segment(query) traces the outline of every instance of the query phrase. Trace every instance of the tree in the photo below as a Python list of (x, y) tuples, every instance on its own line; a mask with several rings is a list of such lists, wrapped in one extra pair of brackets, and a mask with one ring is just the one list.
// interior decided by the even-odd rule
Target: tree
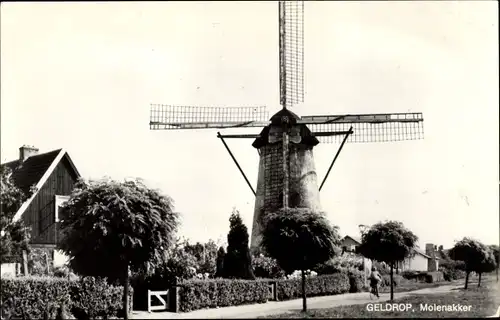
[(131, 181), (119, 182), (109, 179), (105, 179), (98, 181), (91, 181), (87, 182), (83, 180), (77, 182), (69, 200), (63, 206), (61, 212), (61, 221), (62, 237), (59, 246), (62, 251), (69, 256), (69, 263), (72, 269), (78, 274), (86, 276), (106, 277), (112, 281), (119, 280), (124, 287), (123, 298), (125, 319), (128, 319), (128, 308), (129, 272), (143, 270), (146, 266), (165, 261), (165, 252), (175, 242), (173, 237), (178, 225), (178, 213), (174, 212), (172, 201), (169, 197), (160, 194), (157, 190), (149, 189), (138, 179)]
[(1, 216), (0, 214), (0, 259), (1, 263), (16, 262), (21, 262), (22, 251), (29, 250), (28, 244), (30, 239), (30, 233), (28, 228), (26, 228), (22, 219), (15, 221), (13, 219), (16, 213), (21, 206), (32, 194), (35, 190), (33, 186), (27, 195), (15, 185), (11, 177), (12, 171), (6, 166), (2, 166), (0, 169), (1, 180), (0, 195)]
[(369, 230), (362, 234), (362, 242), (358, 249), (361, 254), (367, 258), (389, 264), (390, 268), (390, 276), (391, 288), (390, 299), (394, 300), (394, 283), (393, 279), (394, 267), (398, 261), (402, 261), (413, 254), (413, 250), (418, 239), (416, 235), (409, 230), (405, 228), (401, 222), (393, 221), (388, 221), (384, 223), (380, 222), (372, 226)]
[(479, 276), (478, 283), (478, 287), (480, 287), (481, 283), (482, 273), (485, 273), (494, 271), (497, 267), (494, 254), (492, 250), (488, 247), (483, 245), (483, 248), (484, 258), (478, 266), (477, 272)]
[(262, 248), (268, 255), (277, 260), (279, 265), (285, 272), (289, 274), (296, 270), (300, 270), (302, 278), (302, 289), (303, 311), (307, 311), (305, 272), (307, 270), (312, 269), (319, 264), (323, 263), (333, 257), (335, 253), (335, 248), (339, 243), (339, 238), (326, 218), (324, 213), (317, 213), (305, 208), (288, 208), (286, 209), (281, 209), (274, 213), (270, 213), (263, 219)]
[(480, 286), (481, 274), (485, 272), (489, 272), (495, 270), (496, 266), (494, 252), (488, 247), (477, 240), (466, 237), (465, 236), (463, 239), (455, 243), (454, 247), (449, 251), (450, 258), (454, 260), (463, 261), (465, 265), (466, 279), (464, 288), (467, 289), (468, 285), (469, 276), (471, 272), (477, 272), (480, 276), (478, 286)]
[(249, 279), (255, 279), (252, 269), (252, 261), (249, 246), (249, 235), (246, 227), (243, 222), (239, 213), (235, 208), (230, 217), (230, 230), (227, 237), (228, 243), (227, 251), (224, 260), (223, 278)]
[(489, 247), (491, 250), (493, 254), (495, 260), (496, 266), (496, 279), (498, 283), (499, 276), (498, 278), (499, 263), (500, 265), (499, 258), (499, 246), (497, 245), (490, 245)]

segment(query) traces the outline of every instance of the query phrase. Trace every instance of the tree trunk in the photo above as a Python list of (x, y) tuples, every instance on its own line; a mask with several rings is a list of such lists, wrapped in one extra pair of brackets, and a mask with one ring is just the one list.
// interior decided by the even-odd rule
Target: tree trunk
[(465, 285), (464, 289), (467, 289), (468, 285), (468, 283), (470, 271), (466, 271)]
[(129, 267), (128, 262), (126, 265), (124, 278), (123, 285), (123, 304), (124, 312), (123, 317), (124, 315), (124, 320), (128, 320), (129, 300), (129, 296), (128, 298), (129, 292)]
[(390, 284), (391, 288), (390, 289), (390, 299), (391, 301), (394, 299), (394, 295), (393, 286), (394, 288), (393, 279), (393, 272), (394, 266), (393, 262), (391, 262), (390, 267)]
[(478, 283), (478, 287), (480, 287), (481, 283), (481, 279), (482, 273), (479, 273)]
[(306, 312), (307, 310), (306, 293), (306, 282), (305, 271), (303, 270), (301, 270), (302, 280), (302, 290), (303, 308), (303, 312)]

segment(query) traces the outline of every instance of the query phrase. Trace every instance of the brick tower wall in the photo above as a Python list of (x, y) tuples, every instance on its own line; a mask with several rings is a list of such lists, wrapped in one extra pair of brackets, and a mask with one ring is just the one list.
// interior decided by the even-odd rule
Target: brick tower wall
[[(283, 157), (282, 142), (271, 144), (267, 144), (259, 149), (260, 153), (259, 169), (253, 223), (251, 245), (252, 249), (256, 249), (260, 245), (261, 239), (261, 220), (266, 213), (282, 208), (283, 204), (283, 199), (282, 195), (283, 187), (283, 166), (282, 161)], [(309, 208), (315, 211), (321, 210), (318, 186), (312, 147), (307, 145), (290, 143), (288, 157), (287, 161), (289, 174), (289, 207)]]

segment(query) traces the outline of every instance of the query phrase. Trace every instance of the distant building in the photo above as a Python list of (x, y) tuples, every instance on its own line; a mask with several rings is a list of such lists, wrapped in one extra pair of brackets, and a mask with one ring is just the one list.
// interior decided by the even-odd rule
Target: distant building
[(344, 252), (351, 252), (356, 253), (357, 251), (358, 246), (361, 244), (361, 239), (357, 237), (354, 237), (347, 235), (341, 240), (341, 245), (343, 253)]
[(19, 159), (0, 165), (12, 169), (11, 178), (16, 186), (27, 195), (33, 185), (37, 188), (35, 193), (22, 204), (14, 216), (14, 220), (23, 219), (26, 226), (31, 227), (31, 233), (30, 246), (34, 248), (44, 248), (50, 256), (55, 266), (64, 264), (68, 259), (55, 249), (60, 237), (59, 226), (59, 208), (63, 202), (68, 200), (76, 182), (81, 177), (69, 155), (65, 150), (60, 149), (40, 154), (37, 148), (29, 146), (22, 146), (19, 150)]
[[(415, 248), (412, 255), (403, 261), (398, 264), (397, 268), (399, 272), (404, 271), (438, 271), (438, 259), (435, 246), (432, 244), (426, 244), (426, 252), (424, 252), (418, 248)], [(361, 239), (357, 237), (346, 235), (341, 241), (342, 252), (357, 253), (358, 246), (361, 244)]]

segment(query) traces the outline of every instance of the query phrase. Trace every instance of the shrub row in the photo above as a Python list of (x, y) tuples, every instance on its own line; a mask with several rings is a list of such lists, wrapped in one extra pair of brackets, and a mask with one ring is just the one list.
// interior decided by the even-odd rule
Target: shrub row
[(406, 279), (423, 282), (431, 283), (440, 282), (444, 280), (444, 276), (442, 271), (436, 271), (432, 272), (424, 271), (405, 271), (400, 274)]
[[(180, 312), (187, 312), (199, 309), (241, 305), (255, 303), (265, 303), (269, 298), (269, 283), (276, 283), (276, 296), (279, 301), (294, 299), (301, 297), (302, 291), (302, 286), (301, 279), (295, 279), (269, 280), (265, 279), (251, 280), (238, 280), (217, 279), (213, 280), (190, 280), (183, 282), (180, 286), (178, 301)], [(350, 291), (350, 279), (347, 273), (343, 272), (341, 273), (313, 277), (307, 278), (306, 291), (308, 297), (316, 296), (331, 295), (345, 293)], [(353, 276), (355, 285), (362, 288), (362, 276), (357, 275)]]
[(186, 312), (199, 309), (239, 305), (253, 303), (265, 303), (268, 299), (268, 281), (262, 280), (238, 280), (217, 279), (213, 280), (190, 280), (183, 282), (179, 289), (179, 311)]
[[(346, 272), (337, 273), (328, 275), (324, 275), (308, 278), (306, 281), (306, 293), (308, 297), (339, 294), (349, 292), (350, 286), (349, 277)], [(301, 297), (302, 291), (302, 284), (301, 279), (289, 279), (285, 280), (281, 280), (277, 281), (277, 297), (280, 301), (293, 299)]]
[(29, 319), (56, 318), (59, 314), (71, 315), (77, 318), (116, 317), (123, 314), (122, 299), (123, 287), (108, 285), (104, 279), (98, 279), (90, 277), (86, 277), (76, 281), (61, 278), (45, 277), (20, 277), (22, 278), (1, 279), (0, 299), (4, 310), (14, 318)]

